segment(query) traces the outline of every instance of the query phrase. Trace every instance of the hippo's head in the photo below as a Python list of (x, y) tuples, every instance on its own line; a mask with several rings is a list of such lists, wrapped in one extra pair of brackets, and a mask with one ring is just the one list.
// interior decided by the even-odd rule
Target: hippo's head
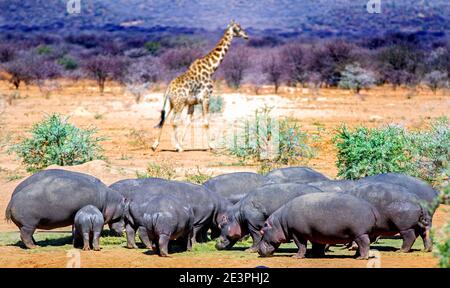
[(112, 232), (114, 236), (122, 236), (125, 226), (123, 218), (118, 221), (114, 222), (110, 222), (109, 224), (109, 228), (111, 232)]
[(286, 238), (281, 227), (279, 222), (272, 214), (267, 220), (264, 225), (264, 226), (261, 230), (262, 238), (258, 246), (258, 253), (263, 257), (271, 256), (280, 245), (282, 243), (286, 242)]
[(226, 249), (230, 249), (236, 242), (244, 236), (242, 228), (238, 219), (234, 213), (228, 212), (223, 216), (222, 222), (221, 220), (219, 227), (221, 229), (221, 233), (218, 241), (215, 247), (220, 250)]
[(111, 223), (118, 222), (122, 220), (126, 211), (127, 210), (129, 205), (129, 201), (117, 192), (113, 190), (109, 190), (107, 194), (107, 200), (106, 207), (103, 212), (105, 220), (105, 224), (107, 223)]

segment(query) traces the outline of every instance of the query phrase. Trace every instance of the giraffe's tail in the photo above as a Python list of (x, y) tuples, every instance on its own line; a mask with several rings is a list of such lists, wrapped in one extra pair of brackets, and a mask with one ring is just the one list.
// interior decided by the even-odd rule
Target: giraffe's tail
[(164, 97), (164, 101), (163, 108), (161, 111), (160, 122), (154, 127), (160, 129), (163, 127), (163, 126), (167, 117), (169, 112), (170, 112), (170, 101), (168, 101), (168, 99), (167, 90)]

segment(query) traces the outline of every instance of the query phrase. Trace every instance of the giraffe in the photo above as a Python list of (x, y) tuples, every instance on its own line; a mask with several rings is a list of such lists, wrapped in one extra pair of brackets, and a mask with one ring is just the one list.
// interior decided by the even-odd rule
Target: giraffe
[[(194, 111), (194, 105), (202, 104), (202, 117), (203, 125), (206, 129), (209, 148), (212, 149), (209, 139), (209, 124), (208, 120), (209, 106), (209, 100), (213, 90), (213, 85), (212, 76), (222, 62), (231, 45), (232, 41), (234, 37), (242, 38), (247, 40), (248, 36), (239, 23), (231, 21), (226, 30), (222, 38), (212, 51), (205, 56), (194, 61), (185, 73), (172, 80), (165, 91), (163, 109), (161, 112), (161, 118), (159, 123), (156, 127), (160, 129), (157, 138), (152, 146), (153, 151), (156, 151), (162, 134), (162, 129), (169, 114), (173, 111), (172, 119), (173, 133), (176, 147), (176, 151), (181, 152), (183, 151), (182, 145), (187, 129), (191, 124)], [(181, 139), (179, 134), (182, 121), (181, 117), (183, 110), (187, 105), (187, 119), (183, 129)]]

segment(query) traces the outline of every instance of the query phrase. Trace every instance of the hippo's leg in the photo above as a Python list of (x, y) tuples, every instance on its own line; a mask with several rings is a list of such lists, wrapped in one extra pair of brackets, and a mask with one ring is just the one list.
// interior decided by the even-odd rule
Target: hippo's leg
[(159, 246), (158, 241), (154, 240), (152, 242), (152, 251), (157, 254), (161, 253), (159, 251)]
[(26, 248), (31, 249), (36, 248), (35, 242), (34, 242), (33, 238), (33, 234), (36, 228), (35, 227), (23, 226), (20, 229), (20, 236), (22, 241)]
[(90, 249), (90, 233), (85, 231), (83, 231), (83, 250), (85, 251), (89, 251)]
[(431, 252), (433, 247), (432, 241), (430, 237), (430, 231), (427, 227), (426, 229), (421, 228), (418, 232), (418, 233), (421, 237), (423, 239), (424, 249), (425, 252)]
[(131, 249), (135, 249), (138, 248), (135, 242), (135, 236), (136, 232), (134, 228), (129, 224), (127, 224), (125, 228), (126, 229), (127, 243), (127, 248)]
[(170, 238), (168, 235), (162, 234), (159, 237), (158, 243), (159, 249), (159, 255), (162, 257), (168, 257), (168, 247)]
[(305, 258), (305, 256), (307, 249), (307, 240), (302, 237), (293, 234), (292, 239), (293, 237), (294, 242), (298, 248), (299, 249), (297, 253), (292, 256), (293, 258), (297, 258), (300, 259)]
[(148, 233), (146, 228), (141, 226), (141, 227), (138, 228), (138, 234), (140, 239), (147, 249), (152, 249), (152, 242), (150, 241)]
[(191, 229), (187, 236), (187, 245), (186, 250), (188, 251), (192, 251), (192, 244), (193, 230)]
[(355, 255), (358, 255), (356, 259), (361, 260), (365, 260), (369, 259), (370, 241), (369, 236), (366, 234), (365, 234), (358, 236), (355, 240), (355, 241), (358, 246), (357, 254)]
[(99, 243), (100, 235), (101, 233), (99, 231), (95, 231), (93, 234), (93, 239), (92, 244), (94, 252), (95, 251), (100, 251), (100, 247)]
[(255, 231), (257, 230), (250, 227), (249, 232), (251, 237), (253, 241), (252, 246), (244, 251), (253, 253), (258, 251), (258, 246), (262, 238), (262, 236), (259, 231)]
[(193, 244), (197, 243), (201, 243), (202, 241), (202, 236), (201, 234), (202, 230), (202, 226), (196, 225), (198, 226), (194, 226), (193, 231), (192, 242)]
[(208, 232), (208, 228), (204, 228), (203, 230), (202, 228), (201, 235), (201, 240), (204, 244), (204, 242), (208, 242), (209, 241), (207, 233)]
[(312, 256), (317, 258), (322, 257), (326, 254), (325, 253), (326, 244), (312, 243)]
[(415, 229), (410, 229), (406, 230), (400, 231), (400, 234), (403, 240), (403, 242), (400, 252), (409, 252), (415, 241), (417, 236), (414, 230)]

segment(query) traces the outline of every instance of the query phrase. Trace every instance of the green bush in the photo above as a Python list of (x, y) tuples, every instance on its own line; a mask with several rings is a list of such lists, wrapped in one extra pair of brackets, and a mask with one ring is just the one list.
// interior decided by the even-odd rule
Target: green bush
[(16, 153), (27, 167), (27, 171), (36, 171), (54, 164), (62, 166), (67, 166), (81, 164), (96, 159), (102, 158), (101, 154), (102, 150), (98, 143), (105, 138), (93, 137), (97, 130), (93, 128), (89, 129), (81, 129), (69, 123), (68, 119), (58, 114), (54, 114), (49, 116), (42, 121), (35, 124), (31, 130), (31, 137), (23, 140), (23, 141), (11, 147), (11, 151)]
[(269, 108), (265, 108), (260, 111), (256, 111), (254, 118), (243, 121), (240, 131), (235, 131), (226, 147), (229, 154), (241, 158), (245, 161), (249, 159), (260, 162), (262, 166), (259, 170), (264, 171), (266, 167), (270, 167), (276, 164), (293, 165), (309, 159), (314, 155), (314, 151), (308, 144), (308, 138), (315, 139), (304, 132), (301, 129), (295, 122), (289, 119), (275, 119), (271, 117)]
[(445, 118), (440, 118), (433, 122), (428, 129), (420, 131), (409, 131), (399, 127), (391, 126), (371, 129), (364, 127), (359, 127), (351, 131), (345, 126), (340, 127), (334, 139), (338, 151), (337, 158), (338, 176), (347, 179), (358, 179), (367, 176), (390, 172), (404, 173), (421, 178), (438, 186), (449, 175), (445, 175), (449, 168), (450, 152), (450, 128), (449, 121)]
[(73, 70), (77, 69), (79, 65), (78, 64), (75, 59), (72, 58), (67, 56), (65, 56), (57, 60), (59, 65), (60, 65), (66, 70)]
[(144, 46), (151, 55), (156, 55), (160, 52), (161, 46), (161, 44), (159, 42), (149, 41), (145, 43)]
[(437, 185), (448, 177), (448, 172), (450, 168), (450, 124), (447, 118), (442, 117), (431, 123), (429, 129), (408, 134), (408, 140), (410, 141), (412, 152), (414, 156), (415, 170), (412, 174), (415, 176), (419, 176), (429, 182), (436, 182)]
[(438, 231), (437, 236), (436, 234), (434, 238), (433, 236), (434, 242), (434, 254), (438, 257), (439, 261), (439, 266), (442, 268), (450, 268), (450, 221), (448, 221), (446, 225)]
[(386, 172), (398, 172), (402, 173), (410, 170), (412, 158), (411, 153), (407, 150), (408, 146), (408, 142), (405, 136), (405, 130), (397, 127), (388, 127), (380, 129), (371, 129), (364, 127), (357, 127), (354, 131), (350, 131), (345, 125), (339, 128), (338, 133), (334, 139), (338, 151), (337, 158), (338, 176), (347, 179), (358, 179), (367, 176), (374, 175)]

